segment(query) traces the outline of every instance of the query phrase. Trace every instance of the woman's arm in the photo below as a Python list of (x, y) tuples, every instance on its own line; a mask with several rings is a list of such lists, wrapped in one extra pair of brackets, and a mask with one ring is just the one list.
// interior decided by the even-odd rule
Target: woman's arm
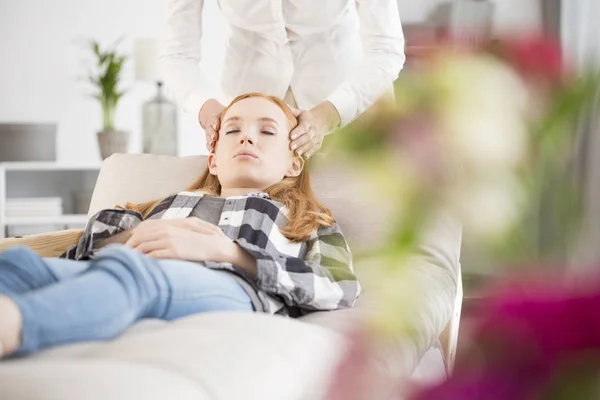
[(176, 100), (188, 113), (197, 116), (205, 102), (214, 96), (215, 92), (202, 73), (199, 64), (201, 58), (202, 14), (204, 0), (167, 0), (166, 5), (166, 24), (163, 36), (159, 66), (164, 80), (168, 89), (172, 91)]
[(245, 270), (249, 275), (252, 279), (257, 279), (258, 271), (258, 267), (256, 259), (252, 256), (239, 245), (233, 241), (231, 241), (220, 260), (216, 260), (214, 261), (227, 262)]
[(98, 249), (111, 243), (123, 243), (123, 241), (133, 230), (133, 228), (140, 224), (144, 219), (140, 213), (131, 210), (121, 209), (106, 209), (98, 212), (89, 220), (84, 231), (76, 245), (68, 249), (61, 257), (78, 260), (86, 258), (90, 256)]
[(338, 226), (335, 222), (332, 227), (322, 227), (305, 243), (306, 247), (305, 256), (301, 258), (279, 253), (274, 254), (242, 239), (238, 239), (234, 241), (239, 247), (237, 252), (242, 251), (245, 255), (241, 254), (243, 264), (238, 264), (239, 260), (226, 260), (242, 268), (256, 277), (258, 287), (268, 293), (276, 295), (282, 299), (287, 305), (312, 310), (331, 310), (352, 307), (360, 292), (360, 286), (353, 271), (351, 252)]
[(341, 124), (346, 125), (366, 110), (381, 96), (388, 90), (396, 79), (405, 62), (404, 45), (404, 37), (402, 29), (396, 0), (356, 0), (357, 7), (360, 23), (360, 30), (365, 56), (359, 67), (349, 79), (341, 83), (336, 89), (326, 100), (335, 106), (341, 118)]

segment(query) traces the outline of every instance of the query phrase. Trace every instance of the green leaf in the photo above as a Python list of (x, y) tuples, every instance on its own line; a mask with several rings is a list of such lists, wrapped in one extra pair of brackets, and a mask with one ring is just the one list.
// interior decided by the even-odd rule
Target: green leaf
[(105, 111), (104, 120), (105, 127), (111, 127), (115, 107), (125, 92), (118, 88), (124, 64), (128, 58), (125, 54), (120, 54), (117, 49), (117, 45), (122, 41), (122, 36), (111, 46), (104, 50), (96, 40), (89, 40), (88, 45), (94, 55), (96, 62), (96, 69), (88, 73), (87, 79), (91, 84), (99, 89), (99, 93), (93, 96), (101, 102), (102, 107)]

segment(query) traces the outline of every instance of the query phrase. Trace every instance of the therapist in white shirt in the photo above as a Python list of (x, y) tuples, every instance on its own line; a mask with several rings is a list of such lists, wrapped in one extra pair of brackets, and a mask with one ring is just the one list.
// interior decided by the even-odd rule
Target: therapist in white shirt
[[(350, 122), (367, 109), (381, 96), (390, 90), (405, 62), (404, 39), (396, 0), (218, 0), (219, 7), (230, 29), (221, 87), (227, 102), (242, 93), (256, 91), (278, 96), (296, 108), (300, 123), (292, 133), (292, 149), (308, 158), (321, 147), (325, 135), (333, 130)], [(207, 148), (212, 151), (218, 134), (220, 114), (224, 107), (216, 98), (214, 83), (207, 81), (199, 66), (201, 58), (200, 43), (203, 38), (202, 25), (203, 0), (168, 0), (166, 25), (160, 62), (164, 82), (174, 94), (177, 102), (188, 112), (198, 116), (200, 124), (206, 131)]]

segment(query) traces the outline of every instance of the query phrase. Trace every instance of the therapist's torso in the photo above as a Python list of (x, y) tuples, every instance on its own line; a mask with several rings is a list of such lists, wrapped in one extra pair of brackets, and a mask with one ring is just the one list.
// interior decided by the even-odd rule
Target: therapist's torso
[(308, 108), (316, 105), (333, 92), (340, 83), (350, 75), (361, 59), (363, 51), (359, 33), (355, 0), (218, 0), (219, 7), (231, 30), (227, 48), (221, 84), (223, 92), (229, 100), (241, 93), (257, 91), (283, 97), (290, 87), (299, 107)]

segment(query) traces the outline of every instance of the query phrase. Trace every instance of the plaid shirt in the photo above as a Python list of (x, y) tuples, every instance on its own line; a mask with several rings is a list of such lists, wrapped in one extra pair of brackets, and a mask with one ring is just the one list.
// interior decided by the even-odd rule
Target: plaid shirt
[[(230, 271), (246, 280), (256, 291), (264, 305), (264, 311), (298, 316), (312, 311), (329, 310), (352, 307), (360, 292), (360, 286), (353, 272), (351, 252), (336, 222), (330, 227), (321, 227), (312, 233), (306, 242), (292, 243), (280, 231), (288, 224), (285, 209), (282, 203), (272, 200), (265, 192), (245, 196), (227, 197), (218, 224), (228, 238), (233, 240), (257, 261), (257, 279), (251, 279), (244, 270), (229, 263), (206, 262), (200, 263), (210, 268)], [(98, 242), (138, 225), (144, 218), (137, 212), (119, 209), (107, 209), (99, 212), (91, 218), (78, 244), (61, 256), (77, 260), (90, 259), (97, 249)], [(189, 217), (192, 211), (202, 200), (204, 194), (200, 192), (182, 192), (164, 199), (150, 214), (147, 219), (181, 219)]]

